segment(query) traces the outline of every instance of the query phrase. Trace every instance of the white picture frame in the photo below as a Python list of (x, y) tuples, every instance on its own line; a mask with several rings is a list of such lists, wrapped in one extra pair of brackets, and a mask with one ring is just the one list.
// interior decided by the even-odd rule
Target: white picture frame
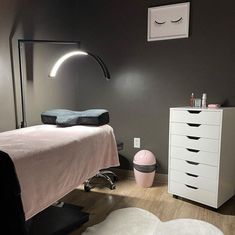
[(174, 39), (185, 38), (189, 37), (189, 24), (190, 6), (190, 2), (183, 3), (175, 4), (153, 7), (148, 9), (148, 27), (147, 40), (150, 41), (163, 40)]

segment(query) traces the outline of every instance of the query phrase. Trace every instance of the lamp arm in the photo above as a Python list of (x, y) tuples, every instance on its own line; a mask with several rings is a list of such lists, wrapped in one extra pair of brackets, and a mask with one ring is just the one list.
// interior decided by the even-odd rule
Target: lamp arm
[(105, 64), (102, 59), (98, 56), (92, 53), (88, 52), (86, 53), (91, 56), (100, 66), (103, 72), (106, 79), (109, 80), (110, 80), (110, 74)]
[(65, 54), (59, 58), (53, 66), (49, 74), (49, 77), (53, 78), (57, 76), (56, 75), (59, 69), (65, 61), (74, 56), (83, 55), (88, 55), (90, 56), (98, 63), (102, 70), (106, 79), (109, 80), (110, 78), (110, 74), (105, 64), (101, 58), (94, 54), (89, 52), (83, 51), (77, 50), (79, 51), (72, 51)]

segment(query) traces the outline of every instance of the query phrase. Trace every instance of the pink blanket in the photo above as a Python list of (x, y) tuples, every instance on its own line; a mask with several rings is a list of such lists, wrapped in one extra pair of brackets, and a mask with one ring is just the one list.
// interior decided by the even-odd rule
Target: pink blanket
[(119, 165), (116, 143), (112, 128), (108, 125), (98, 127), (78, 126), (63, 128), (59, 128), (53, 125), (41, 125), (0, 133), (0, 149), (9, 154), (14, 163), (20, 184), (22, 193), (22, 200), (26, 219), (30, 218), (50, 205), (80, 185), (87, 179), (95, 175), (101, 169)]

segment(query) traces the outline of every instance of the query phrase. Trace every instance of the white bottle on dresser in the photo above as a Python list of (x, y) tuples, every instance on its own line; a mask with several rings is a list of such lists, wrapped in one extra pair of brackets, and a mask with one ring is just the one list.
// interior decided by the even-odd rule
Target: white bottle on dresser
[(207, 94), (205, 93), (203, 93), (202, 98), (202, 108), (206, 108), (207, 106)]

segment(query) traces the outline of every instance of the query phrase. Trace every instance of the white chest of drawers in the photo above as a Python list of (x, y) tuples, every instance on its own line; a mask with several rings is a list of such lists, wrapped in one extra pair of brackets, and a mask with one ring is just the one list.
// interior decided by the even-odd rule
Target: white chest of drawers
[(168, 190), (171, 194), (182, 197), (216, 208), (220, 207), (221, 205), (235, 194), (235, 108), (213, 109), (202, 109), (186, 107), (184, 108), (170, 108), (169, 140), (169, 158), (168, 181)]

